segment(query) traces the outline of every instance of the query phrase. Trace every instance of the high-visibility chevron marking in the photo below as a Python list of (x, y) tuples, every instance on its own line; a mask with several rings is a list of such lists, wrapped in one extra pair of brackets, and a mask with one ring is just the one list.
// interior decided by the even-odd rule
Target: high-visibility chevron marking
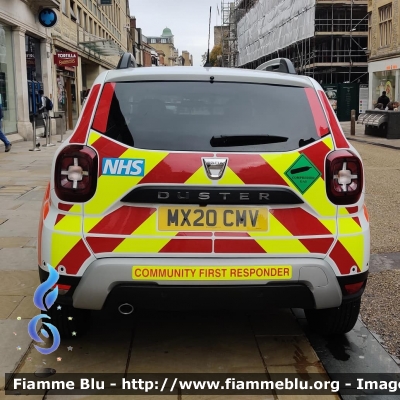
[(139, 236), (150, 236), (150, 241), (153, 240), (152, 236), (165, 237), (171, 238), (175, 237), (178, 233), (179, 232), (159, 231), (158, 232), (157, 223), (157, 213), (154, 213), (139, 226), (133, 233), (134, 235)]
[(86, 239), (90, 247), (94, 254), (105, 253), (111, 253), (118, 245), (124, 241), (124, 238), (119, 238), (99, 237), (87, 237)]
[(281, 222), (290, 232), (294, 236), (319, 235), (328, 235), (336, 232), (336, 223), (337, 222), (333, 221), (333, 232), (330, 230), (316, 218), (298, 206), (297, 208), (287, 209), (277, 209), (273, 210), (273, 216)]
[(66, 269), (67, 274), (72, 275), (77, 274), (79, 270), (82, 265), (91, 255), (86, 246), (83, 240), (79, 240), (77, 244), (64, 256), (59, 265), (63, 265)]
[(106, 132), (109, 117), (110, 109), (113, 97), (116, 84), (115, 82), (111, 82), (104, 85), (94, 118), (93, 125), (94, 129), (98, 130), (101, 132)]
[(203, 165), (198, 168), (198, 170), (184, 183), (189, 185), (191, 184), (195, 184), (199, 185), (203, 184), (206, 185), (210, 185), (212, 182), (207, 176)]
[(228, 166), (245, 184), (253, 184), (286, 185), (286, 183), (282, 177), (275, 171), (261, 155), (257, 154), (219, 154), (216, 156), (227, 158), (229, 159)]
[[(308, 157), (321, 173), (323, 179), (325, 179), (325, 160), (326, 154), (331, 151), (327, 144), (329, 140), (325, 141), (321, 140), (313, 145), (299, 151), (299, 153), (306, 155)], [(330, 142), (332, 142), (331, 138)]]
[(364, 235), (358, 234), (359, 235), (348, 236), (344, 236), (339, 238), (340, 243), (342, 244), (351, 256), (355, 261), (360, 270), (362, 270), (364, 265)]
[(343, 217), (339, 217), (338, 220), (338, 233), (339, 235), (352, 234), (362, 232), (362, 229), (360, 224), (354, 218), (350, 217), (347, 218)]
[(353, 266), (357, 266), (360, 272), (360, 267), (357, 263), (352, 256), (340, 241), (338, 240), (335, 245), (330, 254), (330, 256), (337, 266), (341, 274), (346, 275), (350, 274), (351, 269)]
[(271, 210), (269, 214), (268, 227), (268, 231), (266, 232), (250, 231), (247, 232), (250, 237), (257, 238), (272, 236), (275, 237), (287, 237), (292, 238), (293, 236), (290, 232), (278, 219), (274, 217), (275, 210)]
[(249, 239), (215, 239), (214, 244), (214, 253), (233, 253), (237, 254), (242, 253), (265, 253), (265, 250), (255, 240)]
[[(148, 183), (173, 183), (184, 184), (202, 165), (202, 157), (209, 157), (213, 155), (209, 153), (198, 153), (194, 154), (188, 153), (166, 153), (165, 157), (157, 163), (157, 165), (148, 172), (146, 167), (146, 174), (139, 183), (141, 184)], [(147, 152), (140, 157), (136, 154), (136, 158), (146, 158), (146, 165), (151, 154), (159, 154), (159, 152)]]
[(257, 239), (257, 243), (268, 253), (279, 254), (277, 253), (284, 254), (288, 254), (286, 253), (295, 254), (308, 254), (309, 250), (297, 239), (293, 239), (287, 238), (289, 239)]
[(103, 217), (88, 217), (85, 216), (84, 220), (83, 218), (83, 231), (85, 234), (91, 231), (91, 229), (92, 229), (102, 221)]
[(170, 238), (163, 239), (161, 238), (151, 238), (151, 241), (147, 238), (144, 239), (140, 238), (127, 238), (122, 241), (113, 251), (115, 253), (159, 253), (162, 248), (170, 241)]
[(55, 268), (59, 265), (61, 260), (68, 254), (81, 239), (81, 236), (56, 233), (52, 233), (51, 246), (50, 258), (51, 258), (50, 264)]
[(299, 239), (300, 242), (307, 248), (310, 253), (316, 253), (327, 254), (334, 240), (333, 238), (311, 238), (309, 239)]
[(211, 239), (199, 239), (195, 240), (181, 239), (171, 239), (160, 251), (160, 253), (211, 253), (212, 251), (213, 243)]
[(103, 137), (102, 135), (94, 131), (91, 131), (88, 140), (88, 145), (92, 146), (98, 140)]
[(156, 212), (156, 208), (133, 207), (123, 206), (102, 218), (94, 227), (89, 230), (90, 234), (100, 233), (98, 234), (124, 235), (130, 235), (144, 222), (154, 213)]
[(244, 185), (244, 183), (234, 171), (228, 166), (227, 166), (224, 173), (223, 177), (219, 180), (217, 181), (219, 185)]
[(54, 228), (55, 231), (58, 231), (80, 233), (82, 228), (82, 216), (74, 215), (64, 215), (58, 214)]

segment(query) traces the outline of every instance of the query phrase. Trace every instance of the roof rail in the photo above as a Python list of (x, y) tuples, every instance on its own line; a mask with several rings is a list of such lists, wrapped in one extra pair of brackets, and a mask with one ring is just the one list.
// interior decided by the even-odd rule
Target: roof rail
[(126, 52), (125, 52), (120, 59), (118, 64), (116, 68), (117, 69), (137, 68), (137, 64), (133, 54)]
[(264, 63), (257, 67), (256, 70), (279, 72), (293, 74), (297, 74), (293, 64), (289, 59), (285, 58), (277, 58), (272, 60), (271, 60)]

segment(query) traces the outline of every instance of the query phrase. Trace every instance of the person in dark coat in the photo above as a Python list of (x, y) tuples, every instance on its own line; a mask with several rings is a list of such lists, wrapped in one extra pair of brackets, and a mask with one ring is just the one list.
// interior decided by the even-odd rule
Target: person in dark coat
[(0, 140), (4, 142), (5, 148), (5, 152), (9, 152), (11, 148), (12, 144), (10, 143), (5, 135), (2, 130), (3, 114), (3, 110), (1, 104), (0, 105)]
[(386, 109), (387, 106), (390, 101), (389, 97), (386, 96), (386, 91), (383, 91), (382, 94), (383, 95), (379, 97), (377, 103), (379, 103), (383, 104), (383, 109)]

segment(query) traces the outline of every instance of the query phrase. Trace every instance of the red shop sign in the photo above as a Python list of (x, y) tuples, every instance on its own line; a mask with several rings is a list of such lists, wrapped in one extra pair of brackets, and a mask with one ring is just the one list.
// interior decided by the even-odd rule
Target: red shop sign
[(76, 52), (59, 52), (54, 55), (54, 63), (59, 66), (66, 67), (64, 66), (74, 67), (78, 66), (78, 53)]

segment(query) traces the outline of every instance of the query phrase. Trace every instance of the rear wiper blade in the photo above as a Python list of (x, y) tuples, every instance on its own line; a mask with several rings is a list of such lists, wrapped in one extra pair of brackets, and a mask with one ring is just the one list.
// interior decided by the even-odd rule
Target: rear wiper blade
[(220, 136), (213, 136), (210, 141), (211, 146), (214, 147), (246, 146), (285, 142), (288, 140), (288, 137), (269, 135), (222, 135)]

